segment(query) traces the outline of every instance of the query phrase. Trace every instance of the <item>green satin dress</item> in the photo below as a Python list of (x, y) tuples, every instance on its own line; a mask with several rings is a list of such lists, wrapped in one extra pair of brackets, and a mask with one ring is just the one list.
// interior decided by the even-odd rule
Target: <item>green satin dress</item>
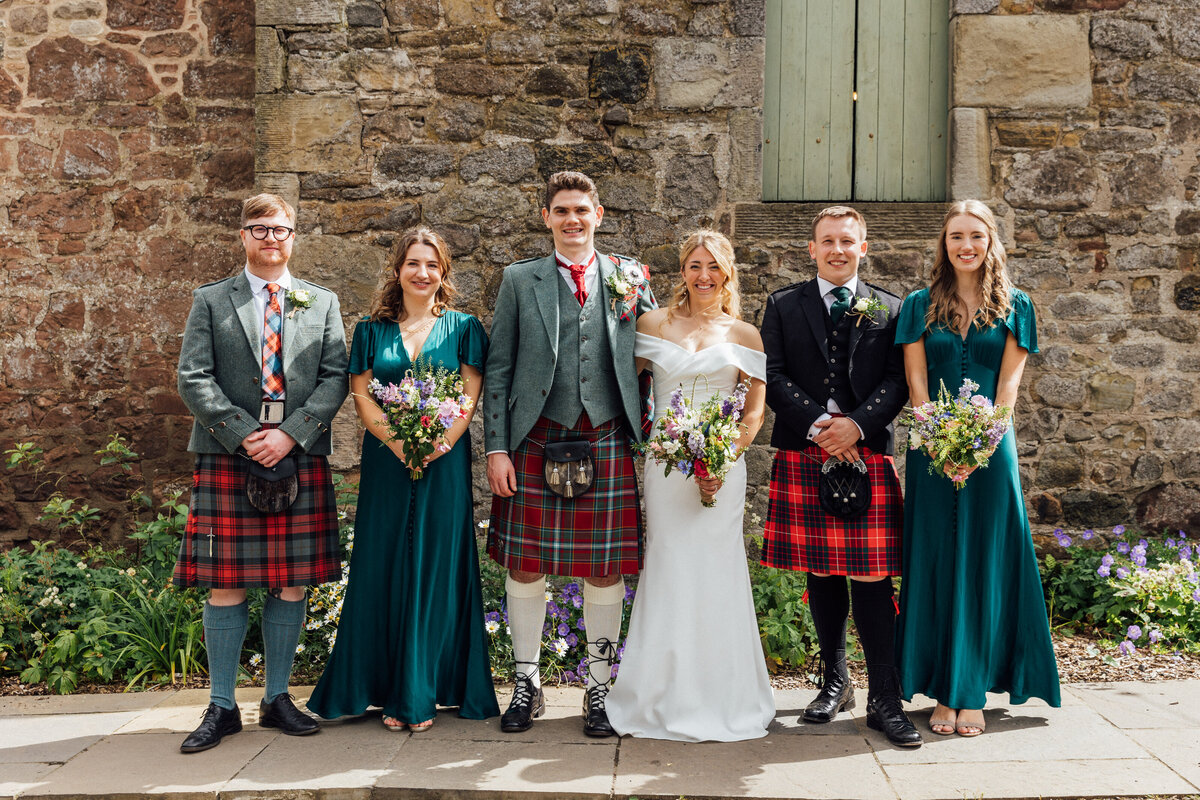
[[(1060, 705), (1059, 681), (1040, 576), (1019, 477), (1014, 431), (1008, 431), (986, 468), (975, 470), (957, 493), (949, 479), (928, 473), (930, 459), (923, 450), (907, 452), (902, 586), (896, 650), (905, 700), (920, 692), (954, 709), (985, 707), (985, 692), (1007, 692), (1015, 705), (1037, 696), (1056, 708)], [(1012, 290), (1012, 310), (1005, 322), (981, 331), (972, 325), (965, 339), (941, 326), (926, 331), (925, 316), (929, 301), (928, 288), (909, 294), (901, 308), (896, 337), (897, 344), (913, 343), (923, 336), (931, 397), (936, 397), (941, 380), (954, 395), (966, 377), (980, 384), (978, 392), (994, 400), (1003, 353), (1009, 333), (1029, 353), (1037, 353), (1035, 313), (1027, 294)]]
[[(451, 451), (430, 464), (421, 479), (413, 482), (405, 465), (373, 435), (364, 433), (360, 485), (349, 579), (334, 647), (328, 665), (306, 706), (324, 718), (364, 713), (368, 706), (382, 706), (383, 713), (407, 723), (434, 719), (437, 706), (456, 706), (461, 717), (481, 719), (499, 715), (489, 664), (474, 527), (469, 435), (462, 437)], [(396, 322), (363, 320), (355, 327), (348, 371), (357, 375), (369, 370), (382, 382), (399, 382), (412, 366)], [(470, 315), (448, 310), (433, 326), (418, 357), (456, 371), (462, 363), (482, 370), (488, 340), (480, 322)]]

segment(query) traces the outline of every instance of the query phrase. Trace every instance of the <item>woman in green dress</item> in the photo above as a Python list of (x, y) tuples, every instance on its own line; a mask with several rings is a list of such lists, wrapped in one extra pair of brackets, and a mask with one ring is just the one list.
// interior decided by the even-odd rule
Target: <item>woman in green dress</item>
[[(1007, 692), (1015, 705), (1038, 696), (1054, 707), (1060, 706), (1059, 683), (1040, 577), (1019, 478), (1015, 438), (1010, 428), (985, 469), (947, 467), (946, 476), (929, 474), (930, 459), (924, 450), (910, 450), (907, 457), (902, 587), (896, 645), (905, 700), (918, 692), (938, 701), (929, 721), (934, 734), (974, 736), (984, 732), (985, 692)], [(1005, 267), (1006, 258), (991, 211), (979, 201), (954, 202), (944, 219), (929, 287), (908, 295), (901, 309), (896, 340), (902, 346), (912, 406), (928, 401), (943, 381), (952, 394), (969, 378), (998, 406), (1014, 407), (1028, 353), (1037, 353), (1035, 312), (1027, 294), (1011, 286)], [(958, 492), (947, 476), (953, 473), (972, 475)]]
[(478, 720), (499, 714), (489, 667), (474, 527), (468, 418), (456, 421), (447, 433), (448, 452), (436, 451), (425, 460), (423, 477), (414, 481), (401, 446), (390, 439), (380, 407), (369, 397), (368, 382), (399, 383), (417, 360), (462, 373), (468, 397), (478, 400), (487, 342), (482, 325), (475, 317), (448, 309), (454, 291), (450, 281), (450, 260), (446, 244), (436, 232), (424, 227), (409, 231), (398, 244), (370, 316), (356, 324), (350, 355), (351, 391), (359, 418), (365, 427), (361, 463), (361, 479), (349, 580), (331, 659), (307, 706), (324, 718), (363, 713), (369, 705), (383, 708), (383, 724), (390, 730), (428, 731), (439, 706), (458, 706), (460, 716)]

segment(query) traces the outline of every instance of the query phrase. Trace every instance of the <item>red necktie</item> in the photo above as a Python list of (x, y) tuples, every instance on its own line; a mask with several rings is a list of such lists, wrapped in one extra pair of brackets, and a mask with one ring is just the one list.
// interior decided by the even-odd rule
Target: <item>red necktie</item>
[(576, 285), (576, 290), (574, 295), (582, 307), (586, 301), (587, 295), (584, 278), (587, 266), (582, 264), (577, 265), (574, 264), (567, 266)]
[(281, 307), (278, 296), (280, 286), (275, 283), (267, 283), (266, 288), (271, 293), (265, 309), (264, 322), (264, 334), (262, 357), (262, 384), (265, 399), (278, 400), (283, 396), (284, 386), (281, 347), (281, 326), (282, 320)]

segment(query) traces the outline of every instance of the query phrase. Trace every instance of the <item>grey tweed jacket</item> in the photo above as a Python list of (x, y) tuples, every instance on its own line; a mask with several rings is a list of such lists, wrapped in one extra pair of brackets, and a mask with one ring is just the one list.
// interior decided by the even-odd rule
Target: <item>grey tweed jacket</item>
[[(193, 303), (184, 332), (178, 370), (178, 391), (195, 418), (187, 450), (196, 453), (234, 453), (244, 438), (260, 428), (258, 412), (262, 399), (261, 376), (261, 321), (255, 311), (251, 289), (243, 271), (235, 276), (204, 285), (193, 291)], [(310, 308), (294, 308), (295, 313), (284, 321), (282, 351), (286, 394), (284, 416), (280, 429), (292, 436), (305, 453), (327, 456), (331, 451), (330, 425), (348, 393), (348, 359), (337, 294), (321, 286), (293, 278), (293, 290), (306, 289), (314, 295)], [(284, 303), (284, 316), (294, 310)]]

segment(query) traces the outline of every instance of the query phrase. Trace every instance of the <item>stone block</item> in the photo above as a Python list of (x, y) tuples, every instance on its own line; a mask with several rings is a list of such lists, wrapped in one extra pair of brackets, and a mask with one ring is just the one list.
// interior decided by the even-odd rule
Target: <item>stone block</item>
[(949, 125), (949, 192), (951, 200), (976, 199), (986, 199), (992, 196), (990, 155), (990, 141), (987, 112), (980, 108), (955, 108), (950, 110)]
[(1138, 65), (1129, 84), (1130, 96), (1138, 99), (1192, 103), (1200, 102), (1200, 69), (1190, 64), (1177, 61), (1152, 61)]
[(386, 0), (385, 10), (389, 23), (394, 29), (405, 31), (435, 28), (439, 21), (439, 0)]
[(1087, 18), (1082, 16), (1028, 15), (1012, 16), (965, 15), (951, 21), (952, 57), (951, 107), (1048, 108), (1082, 108), (1090, 104), (1092, 82)]
[(42, 6), (26, 6), (14, 7), (9, 13), (9, 25), (11, 30), (16, 33), (35, 35), (43, 34), (48, 30), (49, 20), (46, 8)]
[(1091, 26), (1091, 40), (1092, 46), (1122, 59), (1141, 61), (1160, 55), (1163, 48), (1159, 37), (1152, 26), (1145, 22), (1098, 14), (1093, 20)]
[(1110, 178), (1113, 186), (1113, 204), (1119, 206), (1131, 206), (1158, 205), (1174, 196), (1174, 175), (1165, 156), (1151, 153), (1135, 153), (1126, 164)]
[(73, 38), (61, 37), (43, 40), (30, 49), (27, 55), (29, 66), (28, 89), (30, 96), (57, 101), (143, 101), (157, 94), (158, 90), (151, 75), (132, 53), (104, 44), (90, 45)]
[(1154, 246), (1138, 243), (1117, 251), (1113, 260), (1114, 267), (1122, 271), (1173, 271), (1179, 268), (1180, 255), (1178, 249), (1170, 245)]
[(420, 221), (420, 206), (414, 202), (361, 201), (336, 203), (321, 210), (322, 231), (326, 234), (340, 234), (370, 230), (379, 230), (395, 232), (406, 230)]
[(442, 192), (427, 196), (423, 202), (425, 219), (470, 224), (485, 220), (490, 224), (495, 220), (528, 220), (542, 226), (542, 221), (536, 216), (532, 199), (519, 189), (511, 186), (478, 184), (464, 187), (454, 193)]
[(657, 207), (657, 194), (653, 176), (617, 174), (603, 175), (596, 180), (602, 205), (607, 209), (628, 211)]
[(401, 93), (411, 91), (418, 86), (419, 77), (406, 52), (402, 50), (372, 50), (351, 53), (346, 60), (346, 71), (358, 86), (367, 91), (384, 91), (394, 93)]
[(650, 7), (643, 7), (632, 4), (627, 4), (621, 9), (620, 23), (623, 28), (634, 34), (645, 36), (668, 36), (677, 33), (680, 26), (680, 20), (661, 6), (653, 3)]
[(1020, 153), (1015, 155), (1009, 179), (1009, 188), (1004, 197), (1012, 205), (1019, 208), (1041, 208), (1051, 210), (1078, 210), (1091, 205), (1095, 199), (1099, 184), (1097, 171), (1088, 154), (1075, 148), (1061, 147), (1032, 154)]
[(376, 159), (376, 170), (388, 180), (413, 181), (422, 178), (432, 178), (446, 175), (453, 171), (455, 163), (454, 151), (450, 147), (442, 145), (403, 145), (384, 147)]
[(64, 133), (54, 170), (55, 177), (70, 181), (79, 181), (101, 179), (111, 177), (120, 165), (119, 142), (109, 134), (97, 131), (72, 130)]
[(551, 96), (567, 100), (582, 97), (584, 93), (582, 82), (576, 78), (573, 72), (568, 68), (558, 64), (549, 64), (538, 68), (533, 71), (525, 85), (525, 91), (527, 95), (536, 95)]
[(216, 151), (204, 159), (200, 170), (208, 180), (206, 187), (207, 192), (238, 192), (247, 190), (252, 186), (254, 173), (254, 155), (250, 147), (228, 147)]
[(1000, 0), (951, 0), (950, 14), (953, 16), (965, 14), (985, 14), (990, 13), (1000, 6)]
[(1136, 381), (1127, 375), (1119, 373), (1098, 373), (1091, 376), (1088, 381), (1088, 388), (1089, 406), (1093, 411), (1126, 410), (1132, 407), (1136, 392)]
[(560, 111), (555, 108), (514, 100), (505, 100), (496, 107), (493, 116), (493, 126), (499, 132), (526, 139), (539, 140), (553, 139), (558, 129)]
[(501, 30), (488, 37), (486, 45), (488, 60), (493, 63), (502, 64), (514, 64), (537, 63), (547, 61), (545, 40), (538, 34), (520, 30)]
[(588, 89), (590, 97), (603, 101), (612, 101), (635, 104), (647, 95), (651, 73), (649, 49), (641, 47), (605, 46), (591, 56), (588, 75)]
[(663, 38), (654, 42), (653, 75), (657, 107), (669, 109), (697, 109), (731, 107), (759, 107), (762, 101), (762, 72), (765, 61), (764, 47), (762, 39), (736, 39), (731, 42), (698, 41), (688, 38)]
[(586, 143), (574, 145), (542, 144), (535, 145), (535, 150), (539, 176), (547, 180), (553, 173), (564, 170), (575, 170), (590, 175), (599, 175), (611, 172), (613, 168), (613, 156), (609, 145), (595, 143)]
[(1107, 127), (1089, 131), (1083, 135), (1081, 142), (1083, 147), (1091, 150), (1117, 152), (1142, 150), (1153, 145), (1156, 140), (1154, 134), (1148, 130), (1134, 129), (1124, 129)]
[(1171, 483), (1154, 487), (1137, 498), (1137, 512), (1139, 522), (1148, 530), (1176, 530), (1185, 529), (1195, 531), (1200, 525), (1200, 487), (1186, 483)]
[(447, 141), (473, 141), (482, 135), (486, 122), (486, 107), (474, 101), (447, 98), (438, 103), (429, 118), (432, 131), (440, 138)]
[(1179, 56), (1186, 59), (1195, 60), (1200, 59), (1200, 15), (1194, 13), (1183, 13), (1171, 16), (1170, 23), (1167, 27), (1169, 31), (1172, 47)]
[(53, 150), (39, 145), (29, 139), (23, 139), (18, 142), (16, 163), (18, 171), (26, 175), (44, 174), (50, 170), (53, 158)]
[(552, 20), (556, 18), (554, 0), (501, 0), (497, 5), (500, 17), (504, 19), (518, 24), (518, 26), (530, 29), (542, 29)]
[(353, 3), (347, 6), (346, 13), (347, 24), (351, 27), (364, 27), (379, 28), (385, 26), (386, 18), (384, 11), (378, 4), (371, 2), (362, 2), (360, 3)]
[(367, 120), (364, 132), (364, 136), (377, 135), (393, 142), (405, 142), (412, 139), (412, 125), (406, 113), (398, 108), (370, 116)]
[(1083, 477), (1084, 452), (1080, 446), (1067, 444), (1050, 444), (1041, 449), (1038, 464), (1036, 485), (1040, 487), (1065, 487), (1077, 485)]
[(256, 193), (265, 192), (273, 193), (282, 197), (294, 208), (298, 208), (300, 204), (300, 189), (298, 176), (293, 173), (267, 173), (259, 172), (254, 175), (255, 183), (254, 189)]
[(204, 0), (201, 6), (201, 16), (206, 28), (210, 54), (217, 56), (236, 56), (250, 58), (255, 57), (256, 32), (256, 11), (254, 3), (248, 3), (243, 0)]
[(143, 41), (139, 51), (144, 55), (151, 58), (181, 58), (190, 54), (196, 49), (199, 44), (195, 38), (189, 34), (181, 32), (171, 32), (148, 37)]
[(1040, 376), (1034, 383), (1032, 389), (1035, 399), (1049, 406), (1057, 408), (1078, 409), (1082, 408), (1084, 401), (1084, 387), (1082, 381), (1075, 377), (1068, 377), (1050, 373)]
[(14, 108), (20, 104), (23, 96), (20, 87), (14, 79), (4, 70), (0, 68), (0, 106)]
[(1063, 518), (1067, 524), (1079, 527), (1104, 526), (1129, 523), (1131, 509), (1130, 505), (1121, 495), (1104, 493), (1092, 490), (1075, 489), (1064, 492), (1062, 496)]
[(481, 96), (506, 95), (511, 94), (511, 88), (517, 84), (521, 73), (513, 67), (496, 67), (484, 64), (464, 62), (449, 62), (443, 61), (434, 65), (434, 84), (438, 91), (448, 94)]
[(100, 217), (99, 198), (82, 187), (58, 193), (52, 192), (34, 192), (20, 196), (9, 205), (9, 219), (15, 227), (47, 233), (85, 233), (93, 230)]
[(135, 29), (139, 31), (155, 31), (176, 29), (182, 27), (186, 6), (186, 0), (107, 0), (107, 26), (113, 29)]
[(227, 100), (246, 99), (253, 97), (256, 77), (254, 69), (249, 64), (227, 59), (206, 62), (192, 61), (183, 76), (184, 93), (190, 97)]
[(726, 187), (726, 201), (731, 202), (754, 202), (761, 199), (762, 185), (762, 161), (761, 148), (763, 121), (761, 108), (735, 109), (729, 112), (729, 141), (731, 162)]
[(733, 17), (732, 26), (735, 34), (744, 37), (760, 37), (765, 35), (765, 0), (733, 0)]
[(256, 92), (261, 94), (275, 92), (283, 87), (285, 79), (286, 55), (277, 30), (270, 27), (260, 26), (255, 29), (255, 66)]
[(254, 5), (255, 9), (256, 24), (262, 26), (325, 25), (341, 23), (341, 10), (344, 3), (331, 0), (256, 0)]
[(459, 172), (464, 181), (473, 182), (485, 173), (503, 183), (514, 183), (533, 178), (536, 174), (536, 161), (532, 147), (525, 145), (510, 145), (485, 148), (463, 157)]
[(694, 210), (710, 211), (716, 208), (719, 200), (720, 186), (715, 173), (713, 156), (706, 154), (700, 155), (678, 155), (671, 158), (665, 170), (663, 194), (664, 200), (673, 207)]
[(306, 172), (311, 171), (334, 172), (354, 168), (362, 154), (361, 145), (362, 119), (355, 98), (343, 96), (267, 96), (256, 97), (256, 170), (264, 172)]

